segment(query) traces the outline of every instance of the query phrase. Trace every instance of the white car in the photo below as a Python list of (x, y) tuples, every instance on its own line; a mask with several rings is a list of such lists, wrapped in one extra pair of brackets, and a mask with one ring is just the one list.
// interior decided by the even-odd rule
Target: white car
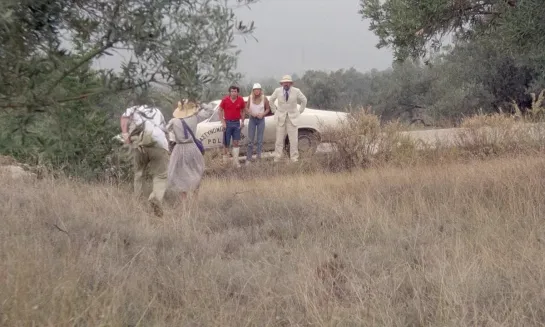
[[(298, 146), (300, 152), (314, 152), (320, 143), (328, 141), (323, 133), (324, 127), (336, 127), (340, 122), (348, 117), (348, 113), (336, 111), (320, 110), (308, 108), (301, 114), (299, 119)], [(209, 103), (214, 109), (211, 116), (197, 125), (197, 130), (195, 135), (203, 144), (206, 150), (221, 148), (223, 147), (223, 137), (224, 129), (219, 118), (219, 105), (222, 100), (216, 100)], [(263, 153), (267, 152), (274, 151), (276, 139), (276, 126), (273, 113), (269, 113), (265, 118), (265, 129), (263, 137)], [(247, 148), (248, 124), (250, 119), (246, 118), (244, 126), (241, 132), (240, 153), (245, 154)], [(289, 141), (286, 135), (285, 146), (287, 152), (289, 148)], [(243, 97), (246, 103), (249, 97)]]

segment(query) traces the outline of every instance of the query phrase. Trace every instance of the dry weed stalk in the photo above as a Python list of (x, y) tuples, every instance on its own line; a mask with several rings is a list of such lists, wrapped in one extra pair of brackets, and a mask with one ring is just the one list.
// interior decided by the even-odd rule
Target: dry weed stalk
[(513, 99), (512, 104), (515, 112), (515, 116), (519, 119), (524, 118), (525, 121), (538, 122), (542, 121), (545, 117), (545, 108), (544, 104), (545, 96), (545, 88), (537, 96), (533, 91), (531, 94), (532, 102), (531, 107), (528, 111), (529, 115), (523, 116), (522, 111), (517, 103)]
[(544, 118), (543, 115), (545, 112), (544, 99), (545, 101), (545, 90), (544, 88), (536, 98), (536, 93), (531, 93), (532, 99), (532, 106), (530, 111), (535, 122), (537, 119), (541, 120)]
[[(545, 226), (539, 216), (545, 211), (545, 157), (534, 156), (429, 167), (375, 169), (337, 174), (297, 174), (256, 179), (250, 185), (237, 181), (236, 188), (240, 195), (233, 197), (233, 180), (206, 178), (196, 206), (165, 208), (164, 219), (158, 220), (149, 213), (125, 190), (113, 186), (47, 179), (26, 184), (2, 178), (0, 215), (4, 221), (0, 233), (0, 298), (1, 324), (7, 326), (45, 325), (50, 326), (339, 326), (466, 326), (503, 324), (507, 326), (541, 326), (545, 315), (545, 299), (543, 295), (545, 263)], [(331, 259), (329, 253), (339, 253)]]
[(368, 167), (372, 164), (385, 163), (394, 160), (403, 161), (404, 156), (413, 157), (417, 151), (416, 143), (407, 136), (401, 133), (404, 129), (403, 125), (398, 121), (392, 121), (382, 125), (378, 116), (363, 109), (352, 113), (350, 119), (344, 121), (335, 129), (327, 129), (325, 131), (334, 142), (336, 151), (335, 160), (346, 168), (363, 167)]
[(481, 114), (470, 117), (464, 118), (462, 122), (461, 127), (457, 132), (457, 139), (456, 146), (462, 149), (469, 150), (472, 152), (485, 155), (509, 153), (519, 153), (525, 151), (537, 150), (541, 148), (544, 140), (544, 127), (540, 124), (534, 124), (519, 120), (519, 117), (496, 112), (495, 114)]

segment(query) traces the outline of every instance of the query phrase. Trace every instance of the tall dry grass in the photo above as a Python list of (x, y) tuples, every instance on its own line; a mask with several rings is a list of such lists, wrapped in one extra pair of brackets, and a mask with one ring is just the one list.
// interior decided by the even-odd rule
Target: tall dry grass
[(345, 169), (368, 167), (378, 164), (383, 164), (391, 162), (402, 162), (408, 159), (413, 159), (417, 154), (418, 147), (416, 141), (401, 133), (405, 128), (399, 121), (393, 121), (382, 125), (378, 116), (363, 110), (362, 111), (354, 112), (348, 120), (341, 121), (335, 128), (325, 128), (324, 134), (327, 134), (329, 139), (334, 140), (336, 152), (329, 157), (330, 161)]
[[(323, 127), (325, 139), (334, 140), (334, 152), (309, 155), (301, 152), (299, 164), (286, 166), (284, 165), (254, 164), (241, 170), (233, 170), (230, 160), (227, 164), (222, 162), (221, 150), (216, 149), (205, 152), (206, 177), (221, 178), (233, 178), (250, 179), (264, 176), (284, 176), (293, 174), (337, 172), (363, 168), (393, 166), (402, 167), (424, 165), (456, 161), (461, 162), (473, 157), (488, 158), (509, 153), (525, 155), (543, 151), (545, 143), (545, 124), (539, 122), (541, 116), (536, 114), (527, 119), (504, 114), (480, 115), (465, 118), (459, 129), (438, 129), (414, 130), (398, 121), (393, 121), (382, 124), (379, 116), (366, 109), (352, 112), (352, 118), (339, 123), (337, 128)], [(130, 156), (124, 147), (120, 147), (105, 158), (105, 168), (100, 180), (113, 184), (131, 182), (132, 176)], [(42, 175), (63, 177), (58, 171), (51, 171), (43, 167), (30, 167), (32, 171)], [(545, 90), (534, 102), (533, 112), (538, 112), (545, 96)]]
[(327, 167), (335, 166), (339, 170), (358, 168), (393, 166), (415, 166), (448, 162), (463, 161), (473, 158), (490, 158), (506, 155), (526, 155), (540, 153), (545, 149), (545, 125), (543, 121), (533, 116), (527, 119), (501, 113), (493, 114), (482, 114), (464, 118), (459, 128), (445, 129), (409, 130), (396, 120), (382, 124), (379, 117), (364, 110), (352, 113), (352, 118), (342, 122), (334, 129), (326, 128), (325, 131), (330, 139), (334, 140), (336, 151), (326, 156), (326, 160), (313, 160), (320, 162)]
[(530, 93), (532, 99), (531, 106), (523, 116), (523, 114), (521, 109), (516, 102), (517, 101), (512, 101), (512, 105), (516, 116), (531, 121), (543, 121), (545, 118), (545, 88), (538, 94), (534, 93)]
[(26, 183), (0, 178), (0, 215), (3, 223), (0, 233), (0, 323), (5, 326), (368, 326), (541, 326), (545, 320), (545, 225), (542, 220), (545, 209), (545, 157), (530, 156), (442, 166), (380, 169), (337, 174), (298, 174), (250, 180), (207, 178), (198, 202), (189, 206), (168, 208), (163, 219), (156, 219), (137, 203), (125, 188), (47, 179)]
[(488, 115), (478, 115), (466, 118), (462, 121), (461, 128), (457, 130), (455, 146), (470, 152), (480, 154), (529, 153), (536, 150), (541, 152), (545, 143), (545, 126), (542, 122), (534, 123), (536, 122), (520, 121), (516, 116), (506, 115), (500, 113)]

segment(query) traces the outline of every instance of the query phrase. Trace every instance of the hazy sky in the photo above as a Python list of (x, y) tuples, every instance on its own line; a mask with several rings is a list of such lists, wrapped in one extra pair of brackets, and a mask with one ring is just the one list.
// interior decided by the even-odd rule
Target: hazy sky
[[(237, 18), (245, 22), (254, 21), (256, 28), (254, 35), (258, 40), (236, 36), (236, 44), (242, 52), (238, 61), (238, 71), (244, 74), (249, 82), (253, 82), (260, 78), (269, 77), (279, 78), (283, 75), (295, 73), (301, 74), (306, 70), (334, 70), (353, 67), (361, 71), (366, 71), (376, 68), (381, 70), (391, 66), (392, 54), (389, 49), (376, 49), (375, 45), (379, 39), (368, 30), (369, 22), (363, 20), (359, 14), (359, 0), (260, 0), (249, 8), (241, 7), (236, 9)], [(101, 59), (97, 66), (105, 68), (117, 68), (121, 58), (114, 56)]]
[(247, 37), (246, 43), (242, 37), (237, 37), (236, 42), (242, 52), (239, 58), (238, 70), (249, 77), (279, 77), (287, 73), (301, 73), (309, 69), (330, 70), (353, 67), (359, 70), (384, 69), (390, 66), (393, 56), (389, 49), (378, 50), (375, 45), (379, 39), (368, 30), (369, 22), (363, 20), (358, 13), (359, 7), (359, 0), (261, 0), (249, 8), (244, 7), (236, 9), (237, 17), (243, 21), (254, 20), (256, 27), (255, 36), (259, 41)]

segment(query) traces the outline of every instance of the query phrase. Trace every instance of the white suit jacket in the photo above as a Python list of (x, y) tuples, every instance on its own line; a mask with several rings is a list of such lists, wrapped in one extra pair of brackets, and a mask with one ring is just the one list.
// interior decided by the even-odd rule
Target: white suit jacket
[[(288, 100), (286, 101), (284, 93), (284, 89), (280, 87), (274, 90), (270, 97), (269, 101), (272, 113), (274, 112), (276, 121), (278, 126), (283, 126), (287, 115), (290, 119), (293, 125), (297, 126), (298, 118), (301, 113), (303, 113), (306, 108), (307, 100), (306, 96), (302, 93), (300, 89), (293, 87), (290, 87)], [(300, 106), (299, 110), (296, 108), (299, 101)], [(278, 100), (278, 106), (276, 106), (275, 101)]]

